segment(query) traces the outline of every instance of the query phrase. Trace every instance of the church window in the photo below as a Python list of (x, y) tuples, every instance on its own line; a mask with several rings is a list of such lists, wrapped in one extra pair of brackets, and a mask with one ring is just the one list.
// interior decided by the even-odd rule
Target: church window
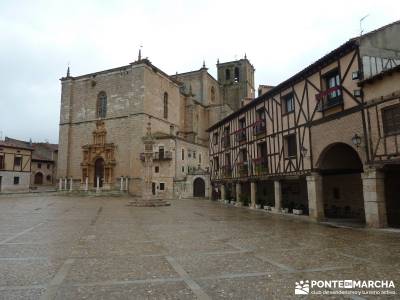
[(230, 80), (230, 70), (228, 69), (226, 69), (225, 74), (226, 80)]
[(165, 190), (165, 183), (161, 182), (160, 185), (160, 190)]
[(155, 166), (155, 173), (159, 173), (159, 166)]
[(164, 94), (164, 108), (163, 110), (164, 114), (164, 118), (167, 119), (168, 117), (168, 94), (166, 91)]
[(213, 87), (211, 87), (211, 101), (214, 102), (215, 100), (215, 88)]
[(182, 149), (181, 153), (182, 151), (182, 159), (183, 161), (185, 156), (184, 153), (184, 149)]
[(235, 67), (234, 72), (234, 80), (235, 82), (239, 82), (239, 68), (237, 67)]
[(104, 118), (106, 117), (107, 107), (107, 96), (105, 92), (101, 92), (98, 94), (97, 105), (97, 117), (100, 118)]

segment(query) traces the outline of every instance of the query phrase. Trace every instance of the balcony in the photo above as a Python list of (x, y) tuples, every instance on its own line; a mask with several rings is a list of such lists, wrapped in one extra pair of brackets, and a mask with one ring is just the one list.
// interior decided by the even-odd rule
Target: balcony
[(159, 161), (166, 160), (172, 160), (172, 152), (170, 151), (165, 151), (163, 152), (154, 152), (153, 160), (161, 160)]
[(265, 134), (266, 132), (266, 124), (265, 120), (261, 119), (260, 119), (253, 123), (253, 133), (255, 136), (259, 136)]
[(245, 162), (239, 162), (237, 163), (239, 176), (241, 177), (246, 176), (248, 176), (248, 163), (247, 161)]
[(258, 157), (260, 158), (253, 159), (254, 167), (254, 175), (262, 175), (268, 173), (268, 168), (267, 161), (266, 157)]
[(230, 136), (228, 133), (227, 135), (223, 135), (222, 138), (222, 143), (224, 148), (229, 148), (230, 146)]
[(318, 112), (322, 112), (331, 108), (342, 105), (343, 103), (343, 99), (342, 95), (341, 86), (335, 86), (337, 87), (330, 88), (316, 95), (316, 99), (318, 102)]
[(235, 134), (237, 142), (242, 143), (240, 142), (245, 142), (246, 140), (246, 129), (244, 128), (242, 128), (240, 129), (235, 132)]
[(222, 170), (224, 177), (226, 177), (230, 178), (232, 175), (232, 169), (231, 165), (224, 165), (226, 166), (222, 166)]

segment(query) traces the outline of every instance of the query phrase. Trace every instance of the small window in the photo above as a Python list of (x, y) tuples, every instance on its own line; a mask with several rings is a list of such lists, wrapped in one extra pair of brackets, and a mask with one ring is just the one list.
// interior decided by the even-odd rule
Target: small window
[(397, 105), (382, 109), (383, 130), (385, 135), (387, 135), (400, 134), (400, 105)]
[(166, 120), (168, 117), (168, 94), (166, 91), (164, 94), (164, 107), (163, 111), (164, 117)]
[(188, 158), (192, 158), (190, 157), (192, 156), (190, 151), (188, 151)]
[(291, 134), (284, 137), (284, 149), (285, 157), (288, 158), (292, 158), (297, 156), (297, 149), (296, 134)]
[(283, 107), (283, 113), (285, 114), (290, 113), (294, 111), (294, 97), (293, 93), (291, 93), (282, 97)]
[(97, 117), (100, 118), (104, 118), (106, 117), (107, 109), (107, 96), (105, 92), (101, 92), (98, 94), (97, 105)]
[(193, 154), (193, 158), (196, 158), (196, 152), (194, 150)]
[(18, 185), (20, 182), (20, 177), (14, 177), (14, 185)]
[(5, 164), (4, 155), (0, 155), (0, 169), (4, 169), (5, 168)]
[(160, 183), (160, 190), (165, 190), (165, 183)]
[(183, 150), (182, 148), (181, 155), (181, 159), (184, 160), (185, 158), (184, 148)]
[(214, 160), (214, 169), (217, 170), (219, 169), (219, 161), (218, 157), (215, 157)]
[(159, 166), (155, 166), (155, 173), (159, 173)]
[(46, 178), (47, 181), (51, 181), (51, 175), (47, 175)]
[(40, 170), (41, 168), (41, 163), (38, 163), (37, 166)]
[(186, 172), (185, 171), (185, 167), (183, 165), (182, 167), (181, 170), (182, 168), (182, 173)]
[(213, 134), (213, 144), (216, 145), (218, 144), (218, 133), (217, 132)]
[(15, 157), (14, 160), (14, 167), (20, 167), (22, 163), (22, 157)]
[(199, 164), (201, 164), (201, 153), (199, 153)]
[(230, 80), (231, 75), (230, 77), (230, 71), (231, 70), (227, 69), (225, 71), (225, 78), (226, 80)]
[(50, 169), (50, 164), (47, 164), (47, 169)]

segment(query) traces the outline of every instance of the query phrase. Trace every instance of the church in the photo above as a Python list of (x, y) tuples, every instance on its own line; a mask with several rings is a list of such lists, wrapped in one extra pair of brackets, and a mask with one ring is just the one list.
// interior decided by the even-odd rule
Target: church
[(209, 127), (239, 108), (254, 97), (254, 68), (246, 57), (238, 60), (223, 63), (217, 62), (217, 80), (210, 74), (204, 63), (199, 70), (169, 75), (151, 63), (149, 59), (141, 57), (140, 51), (136, 62), (121, 67), (73, 77), (68, 69), (66, 77), (61, 78), (62, 85), (59, 133), (59, 149), (57, 174), (60, 190), (68, 190), (125, 191), (134, 196), (141, 196), (143, 193), (145, 166), (143, 139), (149, 132), (154, 140), (151, 170), (151, 191), (153, 195), (165, 198), (180, 197), (208, 197), (211, 192), (210, 183), (208, 145), (209, 137), (206, 131)]

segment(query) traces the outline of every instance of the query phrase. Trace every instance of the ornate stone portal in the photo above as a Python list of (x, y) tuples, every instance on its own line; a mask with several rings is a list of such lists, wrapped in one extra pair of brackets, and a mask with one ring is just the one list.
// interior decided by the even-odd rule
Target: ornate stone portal
[(106, 138), (107, 130), (106, 132), (104, 121), (97, 121), (96, 128), (93, 132), (93, 143), (82, 146), (83, 152), (83, 160), (81, 164), (82, 172), (82, 184), (85, 185), (87, 181), (89, 186), (97, 189), (101, 188), (107, 190), (111, 189), (115, 183), (114, 180), (114, 168), (116, 163), (114, 155), (116, 146), (112, 143), (106, 143)]

